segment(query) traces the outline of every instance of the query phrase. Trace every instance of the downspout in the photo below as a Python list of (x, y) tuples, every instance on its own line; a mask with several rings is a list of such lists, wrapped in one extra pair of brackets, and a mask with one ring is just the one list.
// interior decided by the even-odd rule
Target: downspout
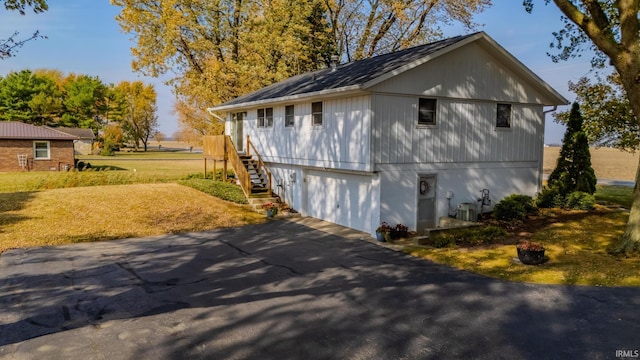
[(542, 190), (543, 177), (544, 159), (544, 134), (546, 118), (546, 114), (556, 111), (558, 107), (557, 105), (554, 105), (551, 109), (543, 111), (543, 143), (543, 147), (541, 147), (539, 157), (539, 168), (538, 187), (537, 191), (539, 194)]

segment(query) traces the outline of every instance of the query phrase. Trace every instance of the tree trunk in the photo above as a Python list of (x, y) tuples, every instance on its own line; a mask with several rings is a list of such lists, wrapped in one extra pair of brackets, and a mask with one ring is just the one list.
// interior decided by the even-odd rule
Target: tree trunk
[[(624, 235), (620, 243), (614, 248), (613, 253), (620, 254), (625, 254), (640, 253), (640, 158), (639, 160), (635, 180), (635, 186), (633, 192), (633, 201), (630, 212), (629, 218)], [(633, 111), (636, 116), (636, 121), (640, 121), (640, 92), (640, 84), (636, 79), (640, 78), (639, 72), (635, 71), (631, 77), (632, 81), (626, 81), (625, 83), (629, 102)]]

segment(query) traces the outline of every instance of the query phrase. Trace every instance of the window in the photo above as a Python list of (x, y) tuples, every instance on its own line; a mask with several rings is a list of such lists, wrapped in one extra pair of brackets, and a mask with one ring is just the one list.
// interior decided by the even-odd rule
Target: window
[(285, 127), (293, 127), (295, 119), (294, 114), (294, 105), (289, 105), (285, 107)]
[(273, 125), (273, 108), (268, 108), (264, 109), (259, 109), (257, 110), (258, 118), (258, 127), (272, 127)]
[(312, 103), (312, 125), (315, 126), (322, 126), (323, 124), (323, 106), (322, 102), (316, 102)]
[(497, 108), (496, 127), (503, 128), (510, 128), (511, 118), (511, 104), (497, 104)]
[(34, 159), (39, 160), (46, 160), (50, 159), (50, 143), (47, 141), (35, 141), (34, 144)]
[(436, 99), (419, 98), (419, 102), (418, 125), (436, 125)]

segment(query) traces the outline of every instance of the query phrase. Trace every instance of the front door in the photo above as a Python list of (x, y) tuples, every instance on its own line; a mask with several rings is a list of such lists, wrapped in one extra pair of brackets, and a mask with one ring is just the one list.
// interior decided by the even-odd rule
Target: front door
[(244, 140), (243, 125), (243, 121), (244, 113), (240, 112), (232, 114), (232, 139), (237, 151), (240, 152), (244, 152)]
[(417, 230), (418, 234), (422, 234), (427, 229), (436, 227), (436, 175), (421, 175), (418, 180), (417, 187), (418, 207), (417, 220)]

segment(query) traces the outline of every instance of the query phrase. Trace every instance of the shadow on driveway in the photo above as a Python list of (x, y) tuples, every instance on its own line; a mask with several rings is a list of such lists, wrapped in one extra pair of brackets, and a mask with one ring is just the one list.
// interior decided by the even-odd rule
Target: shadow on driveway
[(197, 233), (66, 246), (7, 251), (0, 258), (0, 356), (38, 356), (82, 359), (91, 356), (109, 358), (156, 358), (173, 359), (199, 357), (227, 359), (330, 359), (529, 358), (614, 358), (618, 349), (640, 349), (640, 290), (635, 288), (603, 288), (531, 285), (499, 281), (456, 270), (404, 255), (365, 241), (344, 239), (294, 222), (276, 221), (265, 224)]

